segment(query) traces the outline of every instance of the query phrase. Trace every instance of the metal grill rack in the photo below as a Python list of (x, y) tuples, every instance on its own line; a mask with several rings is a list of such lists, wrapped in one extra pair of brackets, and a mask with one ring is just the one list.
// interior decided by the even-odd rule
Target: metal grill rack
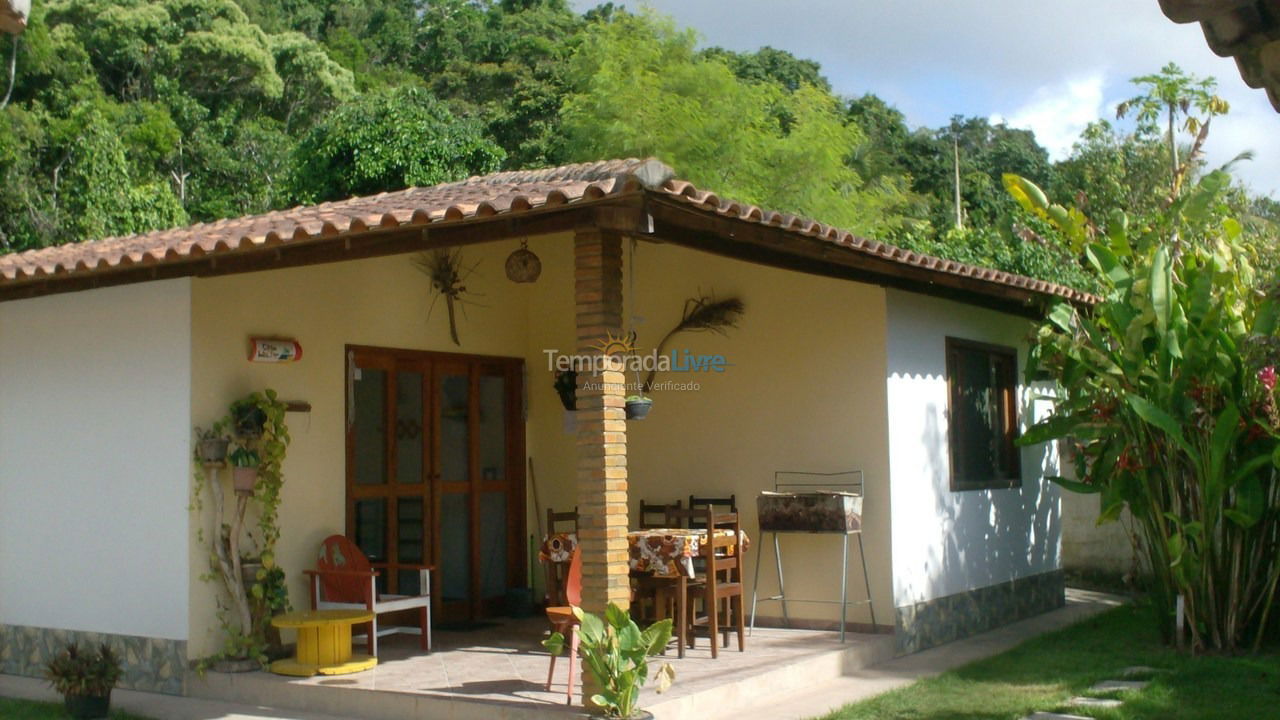
[[(779, 537), (783, 533), (838, 534), (842, 537), (841, 600), (809, 599), (790, 599), (791, 602), (841, 604), (840, 641), (844, 643), (848, 605), (868, 604), (873, 628), (875, 623), (862, 534), (862, 503), (865, 491), (863, 470), (851, 470), (831, 473), (792, 471), (775, 471), (774, 491), (762, 493), (757, 499), (761, 534), (771, 532), (778, 579), (778, 593), (764, 598), (758, 597), (760, 568), (764, 560), (763, 556), (757, 561), (754, 575), (750, 627), (754, 629), (758, 601), (780, 601), (785, 626), (790, 626)], [(848, 595), (848, 569), (849, 537), (858, 536), (858, 548), (867, 596), (865, 600), (850, 601)]]

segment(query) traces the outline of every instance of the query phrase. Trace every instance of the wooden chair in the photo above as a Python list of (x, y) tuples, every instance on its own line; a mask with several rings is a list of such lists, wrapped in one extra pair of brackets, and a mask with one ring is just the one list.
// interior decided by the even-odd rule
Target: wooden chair
[[(581, 605), (582, 566), (581, 551), (576, 547), (571, 554), (563, 595), (568, 599), (565, 606), (547, 607), (546, 612), (547, 618), (552, 627), (552, 632), (559, 632), (566, 637), (569, 646), (567, 688), (567, 704), (573, 704), (574, 670), (579, 644), (579, 636), (577, 629), (579, 622), (573, 611), (573, 607)], [(550, 658), (550, 664), (547, 679), (546, 690), (550, 692), (557, 656), (553, 654)]]
[[(677, 593), (676, 578), (659, 576), (655, 576), (651, 573), (633, 571), (631, 575), (633, 591), (633, 610), (638, 620), (659, 620), (665, 617), (675, 618), (676, 600)], [(638, 529), (657, 529), (682, 527), (683, 519), (677, 515), (683, 508), (679, 499), (673, 505), (649, 504), (642, 499), (639, 506)], [(643, 615), (646, 604), (653, 607), (652, 615), (648, 616)]]
[[(689, 510), (702, 510), (702, 509), (732, 513), (737, 513), (738, 509), (736, 505), (736, 494), (731, 494), (725, 497), (697, 496), (690, 494), (689, 499)], [(704, 528), (702, 517), (696, 517), (691, 519), (688, 528)]]
[[(697, 519), (708, 529), (708, 538), (700, 548), (700, 556), (705, 559), (705, 572), (688, 584), (686, 605), (691, 608), (697, 598), (703, 601), (703, 615), (694, 614), (689, 621), (690, 627), (704, 626), (708, 627), (712, 658), (718, 658), (717, 635), (724, 631), (723, 645), (728, 648), (728, 637), (732, 626), (727, 622), (721, 627), (721, 622), (731, 620), (737, 631), (739, 652), (745, 651), (744, 587), (742, 579), (743, 561), (743, 547), (740, 521), (737, 513), (717, 514), (710, 510), (693, 511), (702, 517)], [(691, 632), (688, 637), (690, 647), (694, 647), (695, 635)], [(728, 530), (732, 533), (716, 534), (716, 530)]]
[(678, 500), (672, 505), (656, 504), (648, 504), (642, 499), (640, 503), (638, 517), (638, 529), (656, 529), (680, 527), (677, 523), (679, 518), (673, 516), (671, 511), (678, 511), (682, 509), (682, 501)]
[[(544, 564), (545, 580), (545, 593), (544, 602), (547, 607), (568, 605), (562, 591), (566, 584), (569, 561), (555, 561), (549, 560)], [(546, 532), (548, 537), (558, 533), (577, 532), (578, 514), (576, 506), (573, 511), (557, 512), (550, 508), (547, 509), (547, 517)]]
[[(578, 529), (578, 512), (576, 506), (573, 511), (557, 512), (550, 508), (547, 509), (547, 522), (546, 531), (549, 535), (558, 532), (572, 532), (576, 533)], [(557, 529), (557, 523), (571, 524), (571, 527)]]
[[(429, 652), (431, 643), (431, 572), (436, 568), (426, 565), (399, 565), (400, 569), (419, 570), (421, 595), (402, 595), (378, 594), (376, 587), (376, 579), (380, 572), (372, 568), (364, 553), (351, 541), (343, 535), (332, 535), (323, 541), (315, 570), (303, 570), (311, 579), (310, 597), (312, 609), (364, 609), (374, 614), (367, 633), (368, 654), (377, 657), (377, 637), (397, 632), (420, 634), (422, 650)], [(416, 608), (419, 612), (419, 628), (391, 626), (379, 629), (376, 615)]]

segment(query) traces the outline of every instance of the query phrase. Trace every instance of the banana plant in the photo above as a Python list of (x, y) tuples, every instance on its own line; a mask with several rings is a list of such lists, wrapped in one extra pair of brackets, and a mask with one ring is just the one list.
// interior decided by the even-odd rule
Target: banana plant
[(1224, 173), (1210, 173), (1157, 217), (1135, 221), (1120, 214), (1110, 219), (1103, 233), (1081, 216), (1056, 212), (1040, 190), (1023, 178), (1005, 178), (1018, 202), (1036, 209), (1081, 253), (1103, 287), (1101, 300), (1089, 308), (1063, 304), (1052, 307), (1039, 331), (1027, 373), (1043, 368), (1056, 378), (1062, 390), (1055, 413), (1022, 436), (1023, 445), (1060, 440), (1075, 463), (1077, 478), (1055, 478), (1067, 490), (1101, 494), (1100, 523), (1116, 519), (1126, 507), (1140, 526), (1155, 586), (1154, 599), (1167, 621), (1161, 628), (1171, 638), (1174, 600), (1184, 599), (1192, 650), (1239, 650), (1250, 643), (1256, 650), (1271, 618), (1280, 570), (1280, 417), (1275, 396), (1276, 366), (1280, 361), (1277, 291), (1257, 289), (1240, 223), (1222, 214), (1220, 196), (1230, 181)]
[[(649, 680), (648, 658), (661, 652), (670, 640), (673, 626), (671, 619), (660, 620), (642, 632), (626, 611), (610, 602), (603, 619), (574, 606), (573, 611), (578, 620), (579, 648), (584, 666), (594, 681), (596, 692), (589, 697), (591, 704), (603, 710), (607, 717), (628, 719), (637, 717), (639, 712), (637, 701), (640, 688)], [(663, 663), (654, 674), (659, 694), (669, 688), (675, 676), (674, 668), (668, 663)], [(566, 642), (562, 633), (554, 632), (542, 643), (553, 656), (563, 652)]]

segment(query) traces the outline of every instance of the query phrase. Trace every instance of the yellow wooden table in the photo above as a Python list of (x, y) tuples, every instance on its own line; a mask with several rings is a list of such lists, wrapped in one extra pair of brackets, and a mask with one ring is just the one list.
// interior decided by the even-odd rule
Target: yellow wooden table
[(270, 669), (277, 674), (306, 677), (318, 674), (332, 675), (358, 672), (374, 667), (377, 662), (376, 657), (352, 653), (352, 625), (373, 621), (373, 613), (363, 610), (309, 610), (282, 614), (272, 618), (272, 625), (282, 629), (295, 629), (297, 633), (296, 657), (273, 662)]

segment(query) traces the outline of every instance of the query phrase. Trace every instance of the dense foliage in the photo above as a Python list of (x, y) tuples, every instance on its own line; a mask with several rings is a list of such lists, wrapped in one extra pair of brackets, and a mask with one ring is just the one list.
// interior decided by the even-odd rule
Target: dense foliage
[[(634, 155), (658, 155), (685, 177), (731, 198), (807, 215), (916, 250), (1091, 288), (1092, 280), (1041, 224), (1000, 191), (1003, 172), (1030, 178), (1059, 203), (1104, 217), (1112, 208), (1155, 210), (1169, 192), (1171, 150), (1193, 181), (1208, 119), (1227, 110), (1212, 98), (1210, 85), (1169, 68), (1137, 80), (1144, 92), (1125, 106), (1140, 120), (1131, 134), (1100, 120), (1086, 132), (1068, 159), (1053, 163), (1030, 131), (960, 115), (942, 128), (910, 128), (902, 114), (873, 95), (837, 96), (817, 63), (768, 46), (753, 52), (697, 47), (696, 35), (651, 12), (633, 13), (607, 3), (579, 15), (563, 0), (50, 0), (38, 3), (26, 34), (0, 38), (0, 56), (7, 58), (18, 43), (13, 93), (0, 107), (0, 252), (142, 231), (456, 179), (481, 172)], [(1235, 188), (1232, 202), (1240, 218), (1270, 245), (1277, 206)], [(1171, 106), (1179, 134), (1163, 136)]]
[(1155, 600), (1166, 636), (1174, 631), (1175, 599), (1183, 600), (1192, 650), (1234, 651), (1258, 648), (1270, 622), (1280, 568), (1280, 416), (1275, 397), (1280, 295), (1271, 281), (1260, 292), (1249, 253), (1250, 238), (1224, 201), (1225, 173), (1214, 171), (1160, 212), (1138, 219), (1117, 210), (1101, 228), (1080, 213), (1051, 205), (1037, 187), (1021, 178), (1009, 178), (1011, 193), (1032, 211), (1042, 213), (1066, 241), (1079, 249), (1096, 275), (1104, 299), (1087, 312), (1066, 304), (1056, 307), (1040, 330), (1030, 373), (1036, 373), (1035, 360), (1056, 379), (1064, 392), (1054, 416), (1028, 431), (1020, 441), (1028, 445), (1058, 438), (1068, 445), (1079, 479), (1058, 481), (1072, 490), (1101, 494), (1102, 520), (1113, 520), (1127, 507), (1141, 528), (1142, 545), (1154, 575)]

